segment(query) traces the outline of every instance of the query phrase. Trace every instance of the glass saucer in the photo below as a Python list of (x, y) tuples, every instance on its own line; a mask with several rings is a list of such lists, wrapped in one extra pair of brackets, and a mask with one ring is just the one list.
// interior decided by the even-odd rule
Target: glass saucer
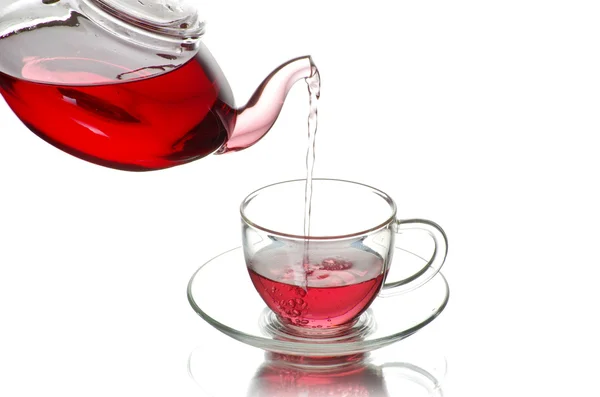
[[(208, 261), (195, 272), (188, 285), (188, 299), (193, 309), (208, 323), (228, 336), (247, 344), (269, 352), (308, 357), (325, 357), (350, 355), (368, 352), (385, 346), (408, 337), (431, 322), (444, 310), (449, 298), (449, 287), (443, 275), (439, 273), (426, 284), (412, 291), (399, 295), (377, 297), (371, 306), (352, 326), (335, 333), (314, 331), (309, 335), (299, 333), (287, 326), (282, 325), (265, 304), (253, 286), (248, 273), (242, 249), (239, 247), (228, 251)], [(404, 266), (422, 266), (426, 259), (396, 246), (394, 254), (394, 263)]]

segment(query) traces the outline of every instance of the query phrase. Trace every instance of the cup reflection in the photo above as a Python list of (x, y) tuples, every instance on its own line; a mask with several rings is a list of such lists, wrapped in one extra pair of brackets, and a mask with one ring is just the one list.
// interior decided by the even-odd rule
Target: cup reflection
[(426, 370), (408, 362), (388, 362), (379, 364), (367, 354), (336, 358), (318, 359), (289, 356), (267, 353), (264, 362), (258, 369), (251, 382), (247, 397), (330, 397), (334, 396), (353, 397), (428, 396), (443, 396), (440, 382)]

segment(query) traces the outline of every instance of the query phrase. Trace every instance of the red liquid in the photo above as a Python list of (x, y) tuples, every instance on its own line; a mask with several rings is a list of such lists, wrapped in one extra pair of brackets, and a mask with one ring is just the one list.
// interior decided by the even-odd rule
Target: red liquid
[(352, 397), (384, 397), (389, 396), (382, 370), (376, 366), (365, 364), (358, 366), (350, 366), (350, 368), (331, 369), (327, 371), (319, 371), (318, 367), (315, 371), (292, 368), (284, 365), (279, 366), (276, 362), (272, 364), (268, 363), (258, 370), (251, 384), (249, 396), (260, 397), (296, 397), (300, 396), (315, 397), (331, 397), (335, 396)]
[[(16, 78), (0, 72), (0, 92), (17, 116), (35, 133), (53, 145), (73, 155), (97, 164), (129, 171), (162, 169), (196, 160), (217, 151), (227, 139), (227, 132), (235, 121), (231, 91), (224, 77), (203, 45), (197, 55), (179, 68), (165, 60), (165, 65), (136, 71), (111, 63), (88, 58), (24, 58), (21, 73), (24, 78)], [(143, 78), (156, 72), (155, 68), (172, 71), (147, 78)], [(131, 79), (135, 80), (119, 82), (118, 78)]]
[(276, 274), (277, 281), (260, 274), (250, 267), (249, 271), (252, 282), (266, 304), (283, 320), (294, 325), (317, 328), (326, 328), (344, 324), (358, 317), (371, 303), (379, 291), (385, 275), (381, 270), (381, 262), (371, 266), (372, 271), (362, 271), (354, 268), (351, 262), (327, 259), (322, 263), (318, 265), (309, 265), (307, 276), (308, 286), (305, 291), (301, 286), (292, 284), (295, 276), (290, 267), (280, 266), (269, 269), (271, 274)]

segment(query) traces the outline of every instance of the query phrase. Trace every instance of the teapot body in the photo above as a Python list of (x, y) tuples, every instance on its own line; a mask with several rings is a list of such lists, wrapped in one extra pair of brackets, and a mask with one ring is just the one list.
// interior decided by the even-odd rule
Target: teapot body
[(276, 120), (288, 91), (297, 80), (310, 77), (316, 70), (309, 57), (298, 58), (280, 66), (260, 85), (247, 105), (241, 108), (235, 107), (232, 91), (220, 68), (202, 41), (205, 26), (198, 18), (196, 11), (183, 6), (182, 0), (0, 0), (0, 93), (14, 112), (27, 127), (41, 138), (63, 151), (96, 164), (127, 171), (158, 170), (194, 161), (212, 153), (226, 153), (244, 149), (254, 144), (266, 134)]
[(161, 48), (150, 48), (115, 36), (73, 6), (65, 7), (58, 3), (45, 5), (49, 16), (44, 14), (34, 29), (18, 29), (17, 16), (12, 16), (17, 28), (0, 38), (0, 92), (13, 111), (29, 129), (43, 139), (66, 152), (97, 164), (130, 171), (161, 169), (199, 159), (218, 150), (225, 142), (235, 121), (233, 97), (229, 84), (207, 48), (199, 40), (191, 49), (165, 45)]

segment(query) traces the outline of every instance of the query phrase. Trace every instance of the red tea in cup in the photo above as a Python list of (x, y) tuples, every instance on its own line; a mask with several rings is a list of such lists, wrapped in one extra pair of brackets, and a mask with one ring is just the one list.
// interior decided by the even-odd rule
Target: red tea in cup
[(363, 250), (350, 248), (336, 255), (334, 249), (327, 250), (320, 246), (318, 252), (310, 252), (308, 256), (310, 263), (304, 267), (302, 263), (304, 254), (301, 245), (295, 250), (291, 248), (266, 248), (256, 253), (248, 267), (252, 282), (266, 304), (286, 323), (313, 328), (325, 328), (345, 324), (358, 317), (371, 303), (381, 288), (384, 278), (384, 262), (380, 256)]

